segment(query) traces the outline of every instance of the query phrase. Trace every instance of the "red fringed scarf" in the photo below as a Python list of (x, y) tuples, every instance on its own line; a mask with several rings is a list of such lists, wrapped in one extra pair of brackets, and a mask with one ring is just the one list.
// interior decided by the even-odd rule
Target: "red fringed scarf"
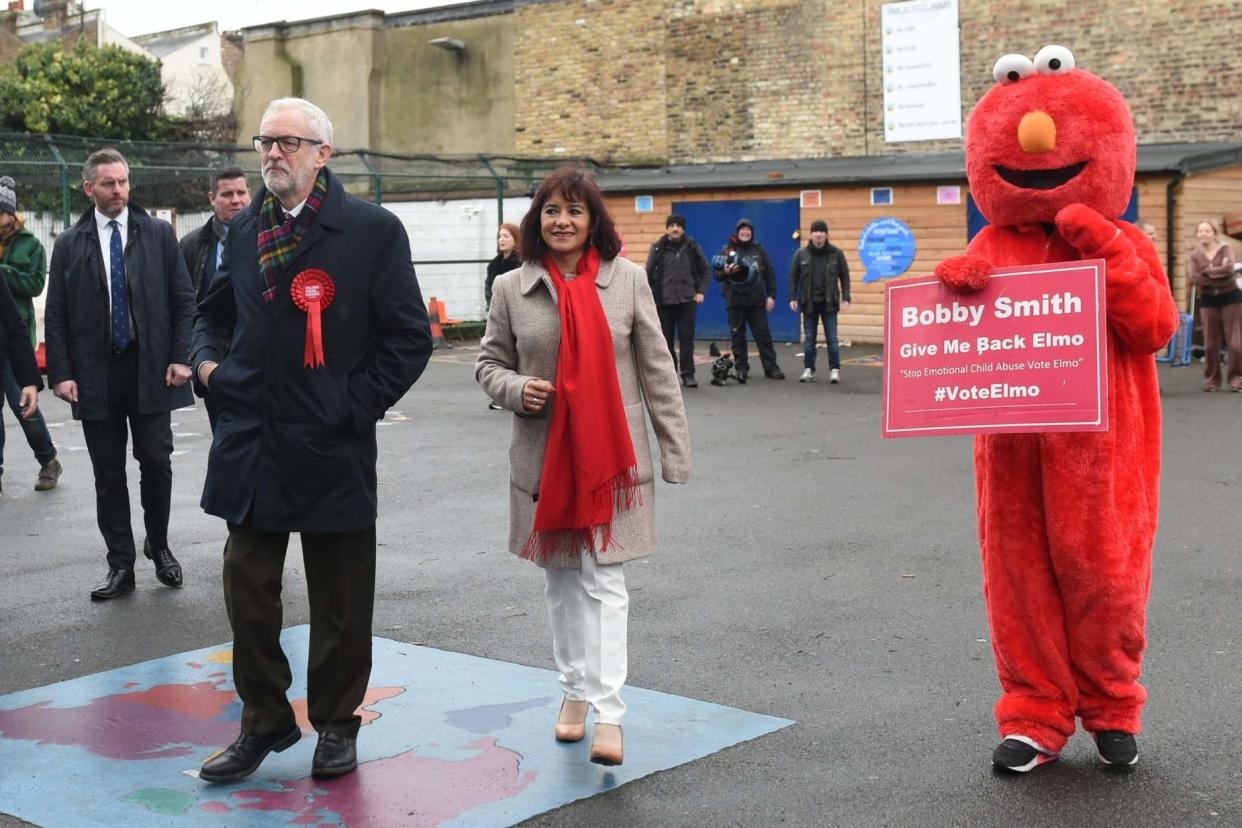
[(600, 263), (599, 253), (593, 246), (580, 258), (576, 279), (567, 282), (549, 257), (543, 261), (557, 291), (561, 330), (555, 395), (533, 528), (520, 556), (537, 562), (564, 554), (576, 555), (585, 549), (597, 554), (606, 551), (613, 542), (612, 523), (615, 510), (628, 510), (639, 501), (639, 474), (620, 389), (611, 332), (595, 283)]

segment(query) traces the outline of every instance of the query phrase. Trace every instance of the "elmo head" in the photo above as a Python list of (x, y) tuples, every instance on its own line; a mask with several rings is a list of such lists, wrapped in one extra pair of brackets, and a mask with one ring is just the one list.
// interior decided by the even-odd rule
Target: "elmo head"
[(1034, 62), (1021, 55), (1006, 55), (996, 63), (993, 74), (998, 84), (981, 99), (970, 117), (966, 142), (967, 172), (971, 193), (983, 214), (994, 224), (1052, 223), (1059, 209), (1074, 203), (1084, 204), (1111, 221), (1120, 217), (1129, 203), (1136, 165), (1136, 137), (1129, 108), (1116, 88), (1099, 77), (1075, 67), (1073, 55), (1063, 46), (1046, 46), (1037, 53)]

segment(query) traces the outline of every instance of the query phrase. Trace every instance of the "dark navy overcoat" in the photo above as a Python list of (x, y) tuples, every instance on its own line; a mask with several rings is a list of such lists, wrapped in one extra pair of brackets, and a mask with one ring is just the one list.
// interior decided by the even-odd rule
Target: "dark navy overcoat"
[[(209, 378), (209, 389), (220, 408), (201, 503), (206, 512), (261, 531), (354, 532), (374, 525), (377, 512), (376, 423), (423, 373), (433, 349), (428, 316), (411, 261), (409, 242), (401, 222), (390, 212), (346, 193), (339, 180), (328, 172), (328, 190), (317, 219), (280, 276), (275, 300), (264, 302), (257, 253), (259, 211), (266, 194), (261, 188), (249, 208), (234, 217), (219, 272), (197, 310), (192, 347), (195, 376), (205, 360), (220, 363)], [(303, 365), (308, 316), (292, 302), (291, 285), (297, 274), (308, 269), (326, 271), (335, 285), (335, 296), (322, 315), (325, 365), (314, 370)]]

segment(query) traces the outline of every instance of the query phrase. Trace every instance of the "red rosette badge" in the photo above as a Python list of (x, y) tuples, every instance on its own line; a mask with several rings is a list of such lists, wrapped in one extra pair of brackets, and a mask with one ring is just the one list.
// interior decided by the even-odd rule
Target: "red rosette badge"
[(335, 284), (327, 272), (317, 269), (307, 269), (297, 274), (292, 282), (291, 291), (293, 302), (300, 309), (307, 313), (307, 323), (304, 356), (304, 367), (314, 369), (325, 365), (323, 346), (322, 312), (330, 306), (335, 293)]

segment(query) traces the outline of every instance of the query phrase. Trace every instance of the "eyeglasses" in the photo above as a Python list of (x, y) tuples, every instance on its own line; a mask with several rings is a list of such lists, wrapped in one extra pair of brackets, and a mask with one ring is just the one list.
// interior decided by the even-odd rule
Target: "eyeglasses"
[(276, 137), (264, 136), (254, 136), (252, 140), (254, 148), (257, 152), (264, 153), (270, 152), (273, 145), (278, 145), (282, 153), (294, 153), (298, 151), (302, 143), (306, 143), (314, 145), (321, 145), (325, 142), (320, 140), (295, 136), (280, 136)]

